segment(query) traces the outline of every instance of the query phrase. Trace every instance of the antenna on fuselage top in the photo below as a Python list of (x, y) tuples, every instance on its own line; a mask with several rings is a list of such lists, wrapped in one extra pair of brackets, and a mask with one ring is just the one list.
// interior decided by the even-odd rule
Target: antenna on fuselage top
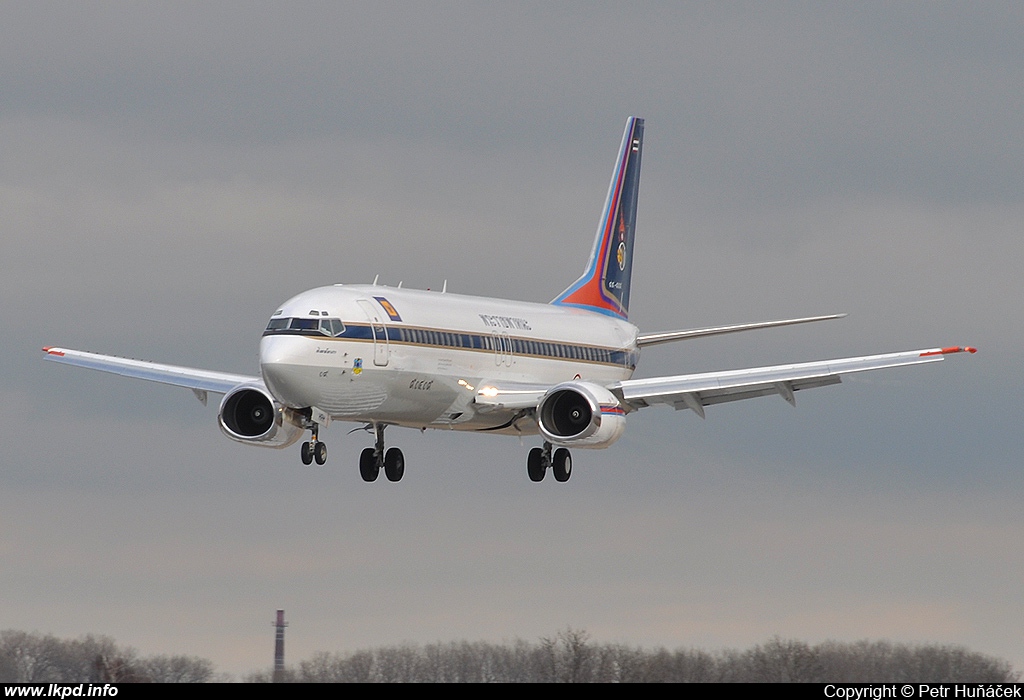
[(403, 284), (403, 281), (400, 281), (398, 285), (398, 288), (401, 288)]
[(445, 279), (443, 283), (442, 293), (446, 293), (447, 287), (447, 280)]
[(375, 277), (373, 281), (372, 286), (378, 286), (379, 272)]

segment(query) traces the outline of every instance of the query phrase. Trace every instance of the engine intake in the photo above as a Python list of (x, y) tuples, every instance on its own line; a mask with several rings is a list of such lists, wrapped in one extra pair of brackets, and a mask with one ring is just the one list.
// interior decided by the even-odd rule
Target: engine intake
[(625, 428), (625, 413), (614, 395), (602, 386), (587, 382), (567, 382), (554, 387), (547, 392), (538, 405), (538, 423), (541, 434), (550, 442), (554, 444), (596, 448), (610, 445), (621, 436)]
[(233, 440), (244, 443), (277, 448), (287, 447), (297, 441), (303, 433), (301, 416), (292, 410), (277, 403), (264, 387), (257, 386), (240, 386), (225, 395), (220, 405), (218, 416), (218, 422), (223, 433)]

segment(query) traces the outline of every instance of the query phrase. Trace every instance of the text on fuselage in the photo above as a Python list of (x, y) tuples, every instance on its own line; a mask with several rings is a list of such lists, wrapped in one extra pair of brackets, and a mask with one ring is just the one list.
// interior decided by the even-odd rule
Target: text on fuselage
[(532, 328), (527, 320), (522, 318), (483, 314), (478, 314), (484, 324), (490, 327), (531, 331)]

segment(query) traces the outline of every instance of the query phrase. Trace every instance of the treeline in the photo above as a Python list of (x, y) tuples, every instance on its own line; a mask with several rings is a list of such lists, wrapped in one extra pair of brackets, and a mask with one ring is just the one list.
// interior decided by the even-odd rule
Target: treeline
[[(956, 646), (863, 641), (851, 643), (827, 642), (816, 645), (776, 638), (744, 651), (728, 650), (713, 652), (691, 649), (646, 649), (620, 644), (593, 644), (586, 632), (569, 629), (535, 643), (518, 640), (510, 643), (462, 642), (390, 646), (344, 654), (320, 652), (286, 671), (283, 680), (290, 682), (450, 682), (570, 683), (645, 682), (969, 682), (992, 683), (1016, 681), (1019, 677), (1008, 662)], [(270, 682), (273, 676), (270, 670), (246, 676), (247, 682)]]
[[(1019, 681), (1019, 675), (1006, 661), (957, 646), (929, 644), (899, 644), (885, 641), (827, 642), (816, 645), (776, 638), (746, 650), (648, 649), (621, 644), (593, 643), (586, 632), (569, 628), (535, 643), (519, 640), (498, 644), (465, 641), (422, 645), (407, 644), (343, 653), (319, 652), (284, 671), (284, 682), (525, 682), (888, 682), (1002, 683)], [(216, 673), (212, 661), (194, 656), (143, 656), (108, 637), (88, 635), (74, 640), (10, 630), (0, 632), (0, 682), (204, 682), (232, 680), (228, 675)], [(269, 669), (242, 677), (247, 682), (271, 682), (273, 674)]]
[(196, 656), (140, 656), (133, 648), (120, 646), (110, 637), (88, 635), (74, 640), (60, 639), (54, 636), (13, 630), (0, 631), (0, 682), (9, 683), (94, 682), (103, 683), (152, 682), (195, 683), (226, 679), (215, 674), (213, 662)]

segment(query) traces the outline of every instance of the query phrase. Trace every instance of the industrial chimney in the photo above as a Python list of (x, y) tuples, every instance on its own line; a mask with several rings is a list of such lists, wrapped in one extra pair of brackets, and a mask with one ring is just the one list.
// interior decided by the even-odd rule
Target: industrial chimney
[(284, 659), (284, 642), (285, 628), (287, 624), (284, 619), (284, 610), (280, 609), (276, 612), (275, 628), (276, 626), (273, 680), (274, 683), (279, 683), (284, 681), (285, 662)]

